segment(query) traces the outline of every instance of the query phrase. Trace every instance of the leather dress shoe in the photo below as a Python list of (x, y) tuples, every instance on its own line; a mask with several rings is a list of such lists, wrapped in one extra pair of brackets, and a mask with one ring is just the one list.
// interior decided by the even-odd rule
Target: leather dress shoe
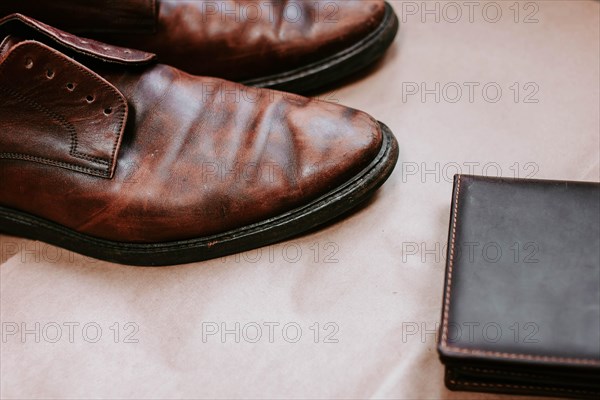
[(215, 78), (195, 77), (172, 67), (156, 63), (153, 54), (82, 39), (21, 15), (12, 15), (0, 20), (0, 232), (40, 240), (100, 259), (135, 265), (166, 265), (188, 263), (255, 248), (299, 234), (334, 219), (368, 198), (390, 176), (398, 157), (397, 143), (390, 131), (367, 114), (343, 106), (266, 89), (252, 88)]
[(307, 93), (340, 80), (368, 66), (381, 57), (393, 41), (398, 29), (398, 20), (391, 6), (382, 0), (122, 0), (55, 0), (51, 1), (29, 0), (1, 0), (0, 5), (0, 17), (13, 13), (21, 13), (72, 33), (120, 46), (139, 49), (157, 54), (161, 63), (169, 64), (193, 74), (218, 77), (243, 83), (247, 85), (272, 88), (300, 93)]

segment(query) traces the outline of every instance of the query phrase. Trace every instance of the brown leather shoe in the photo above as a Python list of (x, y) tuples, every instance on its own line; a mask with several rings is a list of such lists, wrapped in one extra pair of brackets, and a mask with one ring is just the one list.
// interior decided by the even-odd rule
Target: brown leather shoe
[(0, 232), (44, 241), (97, 258), (126, 264), (147, 265), (181, 264), (229, 254), (272, 243), (321, 225), (360, 204), (387, 179), (396, 164), (398, 152), (396, 141), (388, 129), (364, 113), (337, 105), (275, 91), (248, 87), (218, 79), (191, 76), (175, 68), (154, 63), (154, 55), (79, 38), (18, 14), (0, 20), (0, 109)]
[(368, 66), (383, 55), (394, 39), (398, 29), (398, 20), (391, 6), (382, 0), (215, 0), (54, 0), (50, 1), (30, 0), (1, 0), (0, 5), (0, 17), (16, 12), (25, 14), (70, 32), (117, 45), (156, 53), (162, 63), (172, 65), (193, 74), (219, 77), (236, 81), (249, 85), (306, 93), (341, 79)]

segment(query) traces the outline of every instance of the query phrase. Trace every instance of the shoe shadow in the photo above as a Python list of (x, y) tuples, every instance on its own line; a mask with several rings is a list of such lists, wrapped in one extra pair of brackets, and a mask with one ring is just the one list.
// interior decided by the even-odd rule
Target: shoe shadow
[(329, 93), (346, 86), (356, 84), (381, 71), (385, 67), (393, 63), (398, 57), (400, 52), (401, 42), (400, 38), (397, 38), (393, 45), (388, 50), (384, 56), (365, 68), (339, 80), (335, 81), (316, 89), (303, 94), (308, 97), (323, 97), (324, 94)]

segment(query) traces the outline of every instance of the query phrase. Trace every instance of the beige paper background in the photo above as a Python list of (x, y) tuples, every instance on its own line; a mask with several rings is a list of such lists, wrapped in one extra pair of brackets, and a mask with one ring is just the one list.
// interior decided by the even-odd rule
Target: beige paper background
[[(32, 329), (40, 322), (40, 343), (30, 333), (22, 343), (20, 336), (6, 336), (0, 344), (0, 394), (2, 398), (125, 398), (150, 399), (211, 398), (337, 398), (434, 399), (501, 398), (505, 396), (448, 392), (443, 385), (443, 369), (437, 357), (434, 334), (403, 336), (409, 326), (433, 330), (440, 317), (444, 268), (444, 252), (452, 188), (451, 179), (458, 165), (463, 173), (483, 174), (526, 177), (599, 181), (600, 177), (599, 67), (599, 3), (594, 1), (537, 1), (536, 23), (522, 22), (535, 9), (521, 2), (519, 21), (514, 22), (513, 1), (501, 2), (503, 16), (497, 24), (486, 21), (481, 14), (485, 3), (477, 2), (473, 22), (469, 22), (468, 9), (456, 24), (446, 21), (455, 15), (440, 2), (440, 23), (431, 15), (421, 22), (422, 2), (392, 2), (403, 22), (399, 37), (383, 62), (373, 71), (322, 97), (367, 111), (390, 126), (400, 142), (400, 162), (394, 174), (370, 204), (344, 220), (319, 231), (263, 250), (192, 265), (153, 269), (121, 266), (92, 260), (40, 243), (1, 235), (0, 312), (4, 333), (12, 323)], [(448, 92), (436, 103), (432, 94), (423, 101), (416, 95), (403, 100), (403, 86), (426, 83), (429, 88), (454, 82), (464, 87), (463, 98), (455, 103), (447, 101), (455, 92)], [(225, 323), (231, 328), (240, 323), (240, 344), (232, 335), (203, 337), (203, 323)], [(504, 92), (496, 104), (482, 98), (481, 87), (495, 81)], [(527, 82), (536, 83), (538, 103), (524, 103)], [(125, 322), (137, 325), (136, 343), (124, 343)], [(89, 322), (103, 328), (98, 343), (87, 343), (96, 336), (92, 327), (83, 338), (82, 327)], [(296, 336), (291, 324), (285, 338), (281, 328), (290, 322), (303, 329), (298, 343), (287, 343)], [(479, 82), (472, 104), (469, 100), (465, 82)], [(325, 335), (337, 326), (336, 343), (324, 343)], [(522, 92), (516, 104), (510, 86), (518, 82)], [(49, 342), (56, 334), (53, 323), (62, 327), (62, 338), (56, 343)], [(254, 323), (262, 327), (262, 339), (254, 343)], [(78, 323), (70, 344), (66, 323)], [(268, 322), (278, 323), (270, 344)], [(313, 323), (320, 323), (318, 343), (314, 341)], [(118, 344), (110, 327), (119, 322)], [(408, 13), (415, 4), (418, 15)], [(432, 10), (437, 2), (426, 2)]]

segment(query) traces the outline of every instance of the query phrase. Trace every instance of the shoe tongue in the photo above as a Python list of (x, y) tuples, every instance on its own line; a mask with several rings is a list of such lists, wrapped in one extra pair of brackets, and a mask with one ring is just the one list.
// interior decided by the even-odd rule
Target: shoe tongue
[(23, 41), (25, 41), (26, 40), (12, 35), (9, 35), (5, 37), (0, 41), (0, 60), (2, 60), (7, 53), (15, 46), (19, 43)]

